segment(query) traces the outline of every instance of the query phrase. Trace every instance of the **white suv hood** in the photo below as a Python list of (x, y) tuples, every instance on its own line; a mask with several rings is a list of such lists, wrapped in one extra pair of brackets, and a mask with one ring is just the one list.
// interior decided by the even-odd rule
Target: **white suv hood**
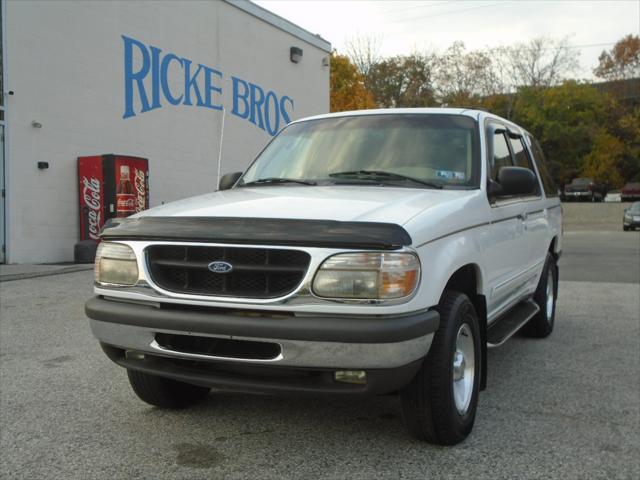
[(365, 221), (394, 223), (402, 225), (420, 213), (437, 205), (472, 196), (475, 191), (461, 190), (443, 190), (364, 186), (333, 186), (275, 186), (245, 187), (207, 194), (174, 202), (146, 211), (136, 216), (186, 216), (276, 218), (299, 219), (316, 219), (346, 221)]

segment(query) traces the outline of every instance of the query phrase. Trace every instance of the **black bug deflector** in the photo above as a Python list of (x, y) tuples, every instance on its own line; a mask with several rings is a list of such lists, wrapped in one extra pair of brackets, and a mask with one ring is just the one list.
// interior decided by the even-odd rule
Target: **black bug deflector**
[(321, 247), (330, 248), (353, 248), (394, 250), (411, 244), (411, 238), (404, 228), (396, 224), (372, 222), (347, 222), (327, 220), (310, 220), (266, 218), (210, 217), (143, 217), (139, 218), (111, 220), (104, 228), (100, 237), (105, 240), (153, 240), (272, 245)]

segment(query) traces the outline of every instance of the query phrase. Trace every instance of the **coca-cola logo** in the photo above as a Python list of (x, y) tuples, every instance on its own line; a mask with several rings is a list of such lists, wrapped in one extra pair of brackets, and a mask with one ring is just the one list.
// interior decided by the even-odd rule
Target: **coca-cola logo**
[(135, 207), (135, 195), (119, 194), (117, 196), (117, 207), (118, 211), (134, 211)]
[(100, 180), (94, 177), (90, 178), (82, 177), (83, 191), (83, 200), (86, 208), (88, 208), (87, 219), (89, 237), (94, 240), (99, 240), (99, 232), (101, 225), (101, 184)]
[(142, 211), (145, 209), (146, 187), (145, 174), (143, 170), (137, 169), (136, 168), (134, 181), (137, 194), (137, 201), (136, 212)]

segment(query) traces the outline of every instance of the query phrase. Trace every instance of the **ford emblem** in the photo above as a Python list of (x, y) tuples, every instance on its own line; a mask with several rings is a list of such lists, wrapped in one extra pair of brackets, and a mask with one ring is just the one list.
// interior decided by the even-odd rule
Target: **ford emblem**
[(232, 271), (233, 270), (233, 266), (229, 263), (224, 261), (213, 261), (215, 262), (211, 262), (208, 266), (208, 268), (211, 272), (218, 273), (228, 273)]

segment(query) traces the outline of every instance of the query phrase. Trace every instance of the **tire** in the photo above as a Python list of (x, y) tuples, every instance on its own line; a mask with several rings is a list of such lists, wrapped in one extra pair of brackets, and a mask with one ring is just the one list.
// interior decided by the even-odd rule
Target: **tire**
[[(419, 371), (409, 384), (400, 392), (403, 418), (411, 435), (427, 442), (442, 445), (454, 445), (464, 440), (473, 428), (478, 400), (482, 359), (481, 354), (480, 332), (478, 318), (473, 305), (466, 295), (453, 291), (445, 291), (438, 308), (440, 315), (440, 325), (434, 336), (430, 349)], [(459, 376), (461, 371), (454, 369), (454, 361), (461, 358), (455, 354), (465, 352), (462, 378), (454, 381), (454, 375)]]
[(524, 327), (522, 331), (525, 335), (535, 338), (543, 338), (549, 336), (553, 331), (555, 320), (556, 305), (558, 289), (558, 269), (554, 257), (548, 252), (545, 264), (536, 291), (533, 298), (540, 308), (540, 310)]
[(628, 231), (629, 229), (629, 227), (623, 225), (623, 229), (624, 231)]
[(92, 240), (86, 240), (78, 242), (74, 246), (74, 263), (79, 264), (89, 264), (94, 262), (98, 243)]
[(208, 394), (210, 390), (209, 388), (197, 386), (162, 377), (156, 376), (133, 370), (127, 369), (129, 381), (133, 390), (139, 398), (148, 404), (162, 408), (171, 409), (180, 409), (188, 407), (202, 401)]

